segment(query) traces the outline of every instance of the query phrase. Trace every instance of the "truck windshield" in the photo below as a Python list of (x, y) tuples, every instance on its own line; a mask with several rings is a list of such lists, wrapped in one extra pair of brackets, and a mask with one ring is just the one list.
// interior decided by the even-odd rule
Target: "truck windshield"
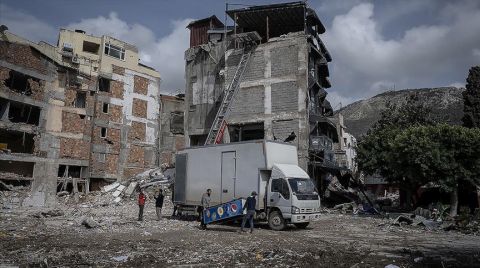
[(289, 179), (288, 179), (290, 186), (293, 192), (297, 194), (317, 194), (315, 187), (311, 179), (303, 178), (291, 178)]

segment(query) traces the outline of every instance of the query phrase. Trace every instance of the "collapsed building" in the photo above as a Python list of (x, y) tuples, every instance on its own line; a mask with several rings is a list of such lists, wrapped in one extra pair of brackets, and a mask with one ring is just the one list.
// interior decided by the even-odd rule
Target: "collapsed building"
[[(305, 2), (289, 3), (250, 7), (226, 11), (227, 15), (233, 20), (234, 26), (227, 26), (214, 16), (192, 22), (187, 27), (190, 31), (190, 48), (185, 52), (186, 70), (185, 115), (185, 146), (196, 146), (210, 143), (211, 129), (216, 129), (214, 134), (221, 139), (215, 141), (225, 143), (261, 139), (288, 141), (297, 146), (299, 163), (317, 181), (317, 185), (321, 192), (325, 189), (327, 175), (337, 173), (340, 169), (336, 162), (333, 144), (339, 142), (338, 134), (335, 123), (331, 119), (334, 110), (326, 99), (327, 94), (326, 89), (330, 88), (328, 62), (333, 61), (319, 34), (325, 33), (325, 28), (313, 9), (309, 8)], [(217, 124), (219, 115), (225, 117), (227, 109), (226, 129), (212, 128), (212, 124)], [(231, 94), (236, 84), (239, 90)]]
[(139, 63), (138, 49), (134, 46), (108, 36), (92, 36), (80, 30), (61, 29), (56, 47), (43, 42), (37, 44), (5, 31), (0, 36), (0, 179), (5, 184), (31, 185), (32, 194), (24, 201), (24, 205), (44, 205), (54, 202), (58, 191), (89, 192), (110, 181), (121, 180), (159, 165), (159, 130), (160, 74), (152, 68)]

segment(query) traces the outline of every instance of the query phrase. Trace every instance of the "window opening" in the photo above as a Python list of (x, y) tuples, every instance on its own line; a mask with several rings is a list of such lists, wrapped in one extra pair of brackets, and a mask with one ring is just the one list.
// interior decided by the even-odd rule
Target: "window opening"
[(101, 130), (101, 136), (102, 138), (106, 138), (107, 136), (107, 128), (102, 127)]
[(107, 103), (103, 103), (103, 110), (102, 108), (103, 113), (104, 113), (108, 114), (109, 110), (109, 104)]
[(122, 48), (108, 43), (105, 44), (105, 49), (104, 53), (107, 55), (123, 60), (124, 60), (125, 56), (125, 49)]

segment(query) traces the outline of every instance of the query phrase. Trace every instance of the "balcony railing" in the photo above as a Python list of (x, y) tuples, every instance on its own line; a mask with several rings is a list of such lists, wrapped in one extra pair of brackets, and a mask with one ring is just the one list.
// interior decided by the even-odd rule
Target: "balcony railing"
[(311, 150), (320, 151), (332, 151), (333, 146), (333, 142), (329, 137), (325, 136), (311, 136), (310, 139), (310, 148)]

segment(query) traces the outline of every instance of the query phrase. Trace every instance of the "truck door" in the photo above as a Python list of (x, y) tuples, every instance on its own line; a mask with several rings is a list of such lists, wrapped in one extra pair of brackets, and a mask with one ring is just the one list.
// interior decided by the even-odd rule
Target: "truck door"
[(235, 151), (231, 152), (222, 152), (221, 176), (221, 202), (224, 203), (230, 201), (235, 198), (235, 191), (236, 169), (236, 152)]
[(284, 217), (291, 215), (291, 203), (290, 192), (287, 181), (282, 178), (271, 179), (268, 189), (268, 194), (267, 205), (270, 207), (275, 207), (279, 208), (282, 213)]

